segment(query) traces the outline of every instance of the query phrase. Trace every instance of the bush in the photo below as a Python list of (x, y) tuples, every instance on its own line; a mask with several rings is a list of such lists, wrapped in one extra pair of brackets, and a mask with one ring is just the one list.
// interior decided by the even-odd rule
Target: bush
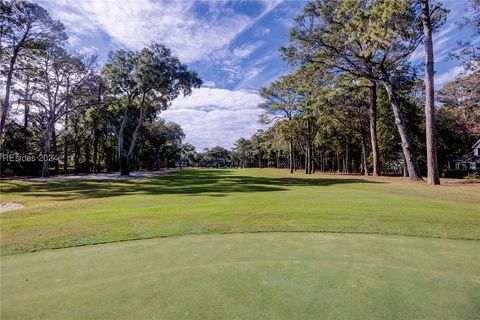
[(440, 176), (443, 178), (452, 178), (461, 179), (467, 176), (469, 172), (468, 170), (464, 170), (446, 169), (442, 169), (440, 173)]
[[(480, 168), (475, 171), (462, 170), (448, 169), (442, 169), (440, 172), (440, 176), (443, 178), (451, 178), (462, 179), (467, 177), (468, 176), (476, 175), (478, 177), (480, 174)], [(470, 178), (473, 179), (478, 179), (476, 178)]]
[(466, 176), (463, 178), (469, 180), (473, 180), (480, 179), (480, 174), (477, 170), (477, 172), (470, 173)]

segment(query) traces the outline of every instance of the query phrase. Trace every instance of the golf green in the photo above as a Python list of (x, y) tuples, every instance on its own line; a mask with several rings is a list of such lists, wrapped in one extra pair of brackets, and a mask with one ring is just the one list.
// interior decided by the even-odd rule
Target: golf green
[(480, 319), (480, 242), (473, 241), (378, 235), (313, 233), (243, 233), (245, 234), (198, 235), (130, 241), (36, 252), (2, 257), (1, 319), (280, 319)]

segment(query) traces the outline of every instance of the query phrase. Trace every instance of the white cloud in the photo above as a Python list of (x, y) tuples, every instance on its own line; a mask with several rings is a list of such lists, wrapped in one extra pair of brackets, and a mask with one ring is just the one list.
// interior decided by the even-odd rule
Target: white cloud
[(85, 46), (81, 47), (79, 51), (81, 54), (88, 55), (94, 55), (98, 53), (98, 48), (92, 45), (93, 46)]
[(256, 108), (258, 104), (262, 102), (261, 98), (258, 94), (244, 90), (238, 90), (234, 91), (225, 89), (211, 88), (201, 88), (197, 89), (194, 89), (191, 95), (185, 97), (181, 96), (174, 100), (171, 107), (171, 110), (175, 110), (192, 109), (201, 110), (206, 107), (215, 106), (220, 109), (236, 110), (250, 108)]
[(260, 42), (252, 43), (244, 44), (244, 45), (234, 48), (232, 53), (234, 57), (239, 58), (245, 58), (249, 56), (256, 50), (265, 42), (261, 41), (258, 41)]
[(132, 49), (147, 45), (153, 41), (161, 41), (170, 47), (186, 62), (193, 62), (202, 59), (215, 50), (225, 47), (235, 40), (238, 35), (250, 27), (276, 7), (280, 2), (273, 0), (264, 3), (264, 10), (256, 17), (251, 17), (224, 8), (225, 2), (208, 2), (209, 10), (208, 14), (203, 17), (198, 15), (193, 9), (195, 3), (186, 1), (125, 0), (120, 2), (105, 0), (43, 0), (42, 4), (50, 11), (55, 18), (60, 19), (75, 35), (87, 35), (93, 32), (103, 31), (109, 36), (115, 44)]
[(64, 23), (71, 38), (71, 44), (85, 51), (96, 51), (96, 47), (84, 45), (93, 43), (103, 50), (119, 47), (137, 49), (154, 41), (165, 43), (186, 63), (198, 63), (226, 74), (224, 78), (216, 78), (216, 72), (204, 75), (210, 80), (204, 82), (202, 88), (195, 89), (191, 96), (176, 98), (170, 109), (162, 113), (162, 117), (180, 124), (187, 135), (186, 140), (194, 144), (199, 150), (216, 145), (221, 145), (228, 148), (232, 147), (234, 142), (241, 137), (249, 137), (263, 126), (258, 123), (259, 110), (257, 105), (263, 101), (256, 93), (245, 90), (230, 90), (214, 88), (230, 83), (250, 81), (264, 71), (268, 59), (260, 59), (248, 62), (257, 49), (259, 53), (268, 39), (257, 38), (248, 42), (236, 40), (248, 29), (257, 36), (263, 36), (271, 33), (269, 28), (257, 28), (256, 23), (276, 8), (281, 1), (277, 0), (262, 1), (263, 10), (255, 16), (250, 16), (235, 10), (225, 1), (209, 1), (203, 2), (183, 1), (131, 0), (38, 0), (53, 16)]
[(222, 83), (232, 84), (249, 76), (253, 72), (257, 72), (256, 61), (245, 63), (251, 55), (265, 43), (264, 41), (253, 42), (247, 43), (237, 46), (232, 49), (228, 49), (226, 48), (214, 51), (208, 58), (208, 62), (216, 66), (225, 73), (224, 82)]
[(204, 80), (203, 83), (203, 85), (201, 86), (209, 88), (214, 88), (216, 87), (216, 83), (213, 81)]
[[(458, 27), (455, 23), (449, 23), (442, 28), (438, 33), (433, 34), (433, 41), (435, 62), (442, 61), (445, 57), (444, 50), (451, 50), (447, 46), (455, 42), (453, 33), (457, 31)], [(415, 62), (420, 62), (425, 59), (425, 53), (424, 44), (420, 44), (416, 49), (410, 56), (410, 61)]]
[(264, 69), (263, 67), (253, 67), (246, 72), (244, 77), (242, 80), (236, 87), (238, 89), (247, 87), (257, 76), (261, 74)]
[(81, 41), (79, 37), (75, 35), (71, 35), (68, 39), (68, 43), (70, 46), (74, 46), (78, 45)]
[(255, 31), (254, 35), (258, 37), (262, 37), (266, 35), (270, 34), (271, 30), (269, 28), (265, 27), (260, 27)]
[(242, 137), (249, 137), (259, 129), (265, 127), (257, 123), (260, 112), (258, 105), (263, 100), (258, 94), (244, 90), (239, 90), (235, 91), (223, 89), (200, 88), (193, 91), (192, 95), (185, 97), (180, 97), (175, 100), (169, 110), (163, 112), (161, 116), (166, 118), (167, 120), (179, 123), (182, 127), (186, 135), (186, 140), (196, 146), (198, 150), (203, 150), (203, 148), (219, 145), (227, 148), (231, 148), (236, 140)]
[(465, 76), (471, 73), (471, 71), (467, 70), (462, 66), (460, 65), (461, 66), (457, 66), (453, 67), (444, 73), (440, 75), (435, 78), (435, 86), (437, 89), (461, 76)]

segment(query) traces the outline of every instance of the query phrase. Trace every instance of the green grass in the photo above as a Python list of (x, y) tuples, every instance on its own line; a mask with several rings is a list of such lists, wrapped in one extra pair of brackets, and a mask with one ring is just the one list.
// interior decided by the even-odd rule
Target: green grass
[(480, 245), (478, 241), (452, 240), (380, 235), (293, 233), (262, 234), (201, 235), (134, 241), (29, 253), (2, 257), (2, 319), (82, 319), (276, 319), (480, 319)]
[(22, 209), (3, 213), (1, 219), (1, 243), (3, 255), (48, 249), (127, 240), (190, 234), (286, 231), (362, 233), (371, 233), (459, 239), (480, 239), (480, 186), (449, 186), (431, 187), (421, 183), (413, 183), (399, 179), (365, 179), (360, 176), (356, 177), (315, 175), (309, 177), (299, 172), (292, 176), (284, 170), (266, 170), (245, 169), (241, 170), (187, 170), (150, 179), (114, 181), (51, 181), (45, 182), (1, 181), (1, 202), (19, 202), (27, 207)]
[(95, 181), (1, 182), (1, 202), (20, 202), (26, 208), (3, 213), (1, 219), (1, 319), (329, 319), (480, 319), (480, 185), (432, 187), (399, 179), (348, 176), (288, 174), (285, 170), (243, 170), (187, 170), (150, 179), (137, 180)]

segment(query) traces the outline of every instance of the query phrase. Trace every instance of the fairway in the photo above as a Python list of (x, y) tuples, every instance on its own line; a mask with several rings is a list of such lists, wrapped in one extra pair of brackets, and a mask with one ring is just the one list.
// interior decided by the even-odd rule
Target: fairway
[(0, 150), (0, 320), (310, 320), (480, 320), (480, 107), (480, 55), (480, 0), (451, 1), (403, 0), (214, 1), (123, 0), (1, 0)]
[(1, 181), (2, 202), (16, 202), (26, 206), (22, 209), (3, 213), (1, 221), (2, 240), (2, 254), (7, 254), (109, 242), (190, 234), (290, 231), (317, 232), (367, 233), (462, 239), (480, 239), (480, 185), (437, 186), (433, 188), (421, 183), (413, 183), (397, 178), (366, 178), (359, 176), (314, 175), (308, 178), (300, 172), (291, 175), (284, 170), (266, 169), (217, 170), (211, 169), (190, 169), (148, 179), (101, 181)]
[(480, 244), (475, 241), (435, 239), (395, 236), (298, 233), (271, 233), (191, 236), (144, 240), (38, 252), (2, 257), (2, 319), (268, 319), (477, 319), (480, 312)]
[(144, 179), (118, 180), (2, 181), (2, 202), (19, 202), (24, 208), (2, 213), (1, 319), (365, 319), (478, 319), (480, 295), (480, 191), (479, 185), (463, 185), (431, 187), (399, 178), (328, 175), (305, 176), (272, 169), (187, 169), (175, 173)]

